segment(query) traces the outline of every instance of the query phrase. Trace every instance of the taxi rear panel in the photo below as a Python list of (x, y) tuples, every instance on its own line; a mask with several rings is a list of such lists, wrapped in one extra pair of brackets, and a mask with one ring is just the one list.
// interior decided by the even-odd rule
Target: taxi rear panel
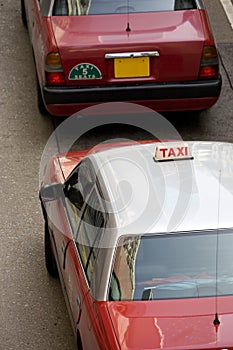
[[(51, 17), (53, 30), (62, 60), (66, 78), (67, 85), (83, 85), (118, 84), (141, 82), (188, 81), (197, 79), (198, 75), (204, 39), (202, 20), (198, 9), (187, 11), (174, 11), (151, 13), (130, 14), (129, 20), (130, 32), (127, 31), (127, 15), (104, 15), (60, 17), (56, 16)], [(150, 57), (144, 62), (137, 62), (133, 57), (128, 63), (124, 58), (120, 63), (114, 58), (106, 58), (106, 54), (133, 53), (141, 52), (146, 53), (151, 52), (159, 52), (156, 56)], [(118, 75), (116, 64), (125, 65), (125, 73)], [(134, 65), (133, 71), (127, 76), (128, 71), (132, 64)], [(85, 65), (83, 69), (80, 64), (89, 64), (92, 70)], [(91, 74), (94, 68), (98, 71), (95, 75)], [(89, 71), (85, 75), (85, 69)]]

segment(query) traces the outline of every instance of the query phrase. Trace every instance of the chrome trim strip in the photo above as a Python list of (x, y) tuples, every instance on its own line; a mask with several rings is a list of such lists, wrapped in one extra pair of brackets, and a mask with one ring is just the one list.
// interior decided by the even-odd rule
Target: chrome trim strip
[(196, 0), (198, 10), (199, 9), (204, 9), (204, 5), (202, 0)]
[(146, 52), (131, 52), (115, 53), (111, 53), (105, 54), (105, 59), (124, 58), (128, 58), (145, 57), (159, 57), (160, 55), (158, 51), (150, 51)]
[(49, 7), (48, 16), (52, 16), (53, 8), (55, 1), (56, 0), (50, 0), (50, 6)]

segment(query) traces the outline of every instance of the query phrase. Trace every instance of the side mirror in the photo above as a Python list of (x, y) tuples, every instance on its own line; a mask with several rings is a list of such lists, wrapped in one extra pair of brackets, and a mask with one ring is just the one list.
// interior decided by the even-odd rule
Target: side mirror
[(40, 189), (40, 194), (39, 194), (42, 201), (43, 202), (47, 202), (56, 200), (64, 197), (63, 185), (60, 183), (53, 183), (49, 185), (47, 185), (45, 186)]

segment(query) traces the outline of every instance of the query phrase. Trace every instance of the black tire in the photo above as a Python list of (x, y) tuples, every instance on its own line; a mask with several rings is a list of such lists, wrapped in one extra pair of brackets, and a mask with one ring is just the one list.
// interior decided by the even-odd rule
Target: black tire
[(22, 22), (25, 28), (27, 29), (28, 27), (26, 13), (25, 7), (24, 0), (21, 0), (21, 16)]
[(77, 331), (77, 350), (83, 350), (81, 338), (79, 331)]
[(49, 274), (53, 277), (58, 277), (58, 272), (56, 262), (52, 248), (51, 243), (49, 231), (47, 222), (45, 222), (44, 235), (44, 244), (45, 260), (46, 268)]

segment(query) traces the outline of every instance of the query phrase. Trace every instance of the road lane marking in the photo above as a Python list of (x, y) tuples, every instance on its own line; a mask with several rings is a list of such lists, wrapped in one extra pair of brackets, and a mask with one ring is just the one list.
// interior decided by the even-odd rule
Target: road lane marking
[(225, 12), (230, 23), (232, 30), (233, 28), (233, 5), (231, 1), (232, 0), (220, 0), (221, 3)]

